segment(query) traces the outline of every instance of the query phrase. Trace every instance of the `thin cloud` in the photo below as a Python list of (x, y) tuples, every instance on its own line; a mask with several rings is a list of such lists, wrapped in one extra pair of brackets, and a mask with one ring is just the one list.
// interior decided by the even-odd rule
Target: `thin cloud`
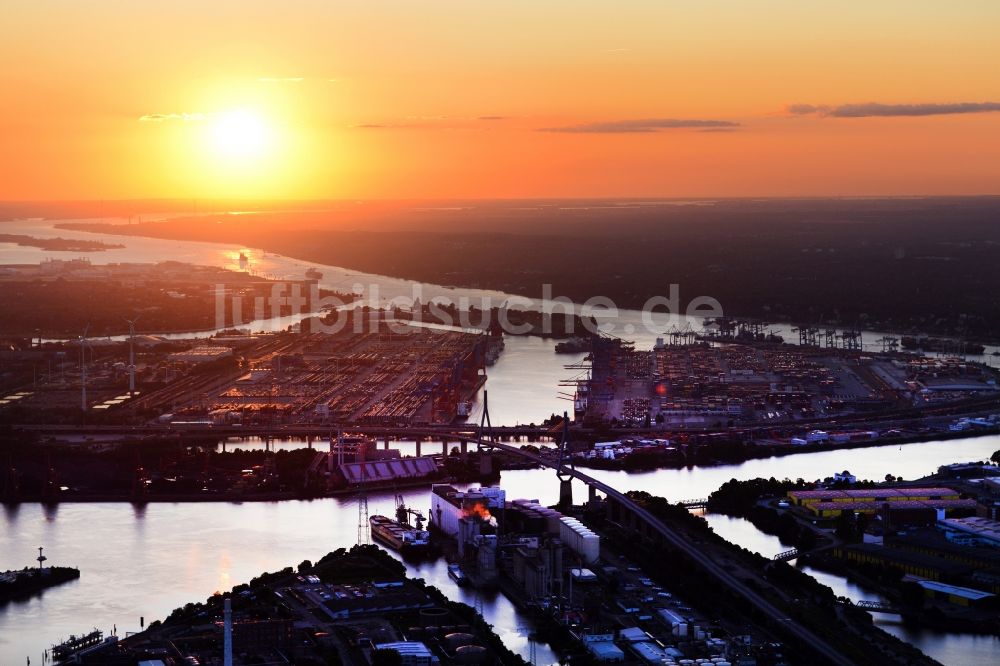
[(299, 83), (304, 81), (304, 77), (261, 77), (257, 79), (258, 82), (271, 83)]
[(350, 127), (357, 129), (388, 129), (427, 130), (448, 130), (469, 129), (466, 123), (475, 122), (476, 119), (468, 118), (450, 118), (446, 116), (406, 116), (399, 122), (374, 122), (354, 124)]
[(871, 117), (911, 117), (996, 112), (1000, 112), (1000, 102), (976, 102), (933, 104), (885, 104), (872, 102), (860, 104), (847, 104), (835, 106), (802, 104), (794, 104), (786, 106), (786, 111), (793, 115), (817, 115), (827, 117), (854, 118)]
[(496, 115), (451, 117), (444, 115), (437, 116), (431, 115), (412, 115), (380, 122), (367, 122), (354, 124), (349, 127), (353, 129), (386, 130), (418, 130), (441, 131), (487, 131), (489, 127), (488, 123), (509, 120), (509, 116)]
[(169, 113), (167, 114), (147, 114), (139, 117), (139, 122), (162, 122), (171, 121), (194, 122), (201, 121), (206, 118), (206, 114), (200, 113)]
[(596, 122), (570, 126), (540, 128), (538, 131), (570, 133), (649, 133), (672, 129), (733, 129), (741, 126), (738, 122), (720, 120), (696, 119), (654, 118), (646, 119)]
[(808, 115), (812, 114), (827, 115), (833, 108), (829, 106), (821, 106), (805, 104), (789, 104), (785, 109), (787, 113), (794, 115)]

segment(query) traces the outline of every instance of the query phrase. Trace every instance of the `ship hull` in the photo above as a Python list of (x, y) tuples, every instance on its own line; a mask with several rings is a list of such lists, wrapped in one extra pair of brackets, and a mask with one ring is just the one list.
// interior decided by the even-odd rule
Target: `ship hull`
[(407, 556), (420, 556), (425, 555), (430, 551), (429, 533), (419, 530), (382, 516), (374, 516), (369, 520), (370, 524), (372, 537), (380, 543)]

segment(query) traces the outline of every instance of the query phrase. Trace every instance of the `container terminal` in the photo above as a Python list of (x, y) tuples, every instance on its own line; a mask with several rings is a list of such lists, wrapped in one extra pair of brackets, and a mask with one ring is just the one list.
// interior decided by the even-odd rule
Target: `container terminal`
[(491, 336), (425, 328), (389, 322), (378, 316), (361, 331), (348, 326), (336, 333), (221, 334), (204, 341), (168, 341), (152, 336), (133, 336), (123, 341), (85, 341), (82, 358), (79, 343), (74, 346), (37, 346), (18, 352), (6, 352), (13, 369), (20, 364), (29, 370), (28, 385), (15, 385), (0, 393), (0, 417), (12, 408), (24, 418), (44, 422), (79, 422), (75, 417), (82, 409), (90, 422), (136, 422), (196, 424), (254, 424), (324, 423), (396, 426), (448, 424), (467, 416), (475, 395), (485, 382)]
[(450, 423), (458, 418), (461, 408), (485, 382), (486, 336), (413, 327), (390, 326), (383, 322), (375, 332), (294, 335), (285, 348), (260, 355), (250, 354), (241, 367), (244, 372), (195, 404), (187, 404), (172, 412), (171, 420), (225, 420), (253, 423), (265, 420), (286, 423), (299, 421), (375, 425), (412, 425)]
[(681, 338), (676, 344), (668, 344), (661, 337), (652, 350), (638, 350), (628, 341), (607, 337), (593, 337), (589, 365), (583, 366), (588, 376), (576, 382), (576, 418), (584, 422), (679, 428), (722, 428), (752, 424), (760, 426), (854, 416), (861, 418), (897, 411), (959, 403), (970, 398), (997, 395), (1000, 388), (996, 369), (955, 356), (933, 357), (897, 352), (869, 352), (849, 348), (742, 341), (734, 339), (710, 343)]

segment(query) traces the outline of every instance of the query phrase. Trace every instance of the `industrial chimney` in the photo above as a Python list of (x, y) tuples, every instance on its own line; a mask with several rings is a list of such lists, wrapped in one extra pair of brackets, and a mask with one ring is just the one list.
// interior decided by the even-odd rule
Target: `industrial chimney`
[(233, 666), (232, 636), (232, 618), (231, 599), (227, 597), (224, 601), (224, 666)]

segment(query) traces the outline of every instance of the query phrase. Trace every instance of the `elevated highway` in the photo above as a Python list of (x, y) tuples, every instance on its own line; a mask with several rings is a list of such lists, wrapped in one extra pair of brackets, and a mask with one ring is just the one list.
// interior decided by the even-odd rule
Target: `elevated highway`
[(485, 448), (492, 448), (525, 458), (543, 467), (550, 468), (582, 482), (593, 491), (602, 492), (619, 515), (628, 515), (641, 533), (657, 537), (671, 547), (682, 552), (701, 567), (705, 574), (721, 582), (769, 619), (775, 629), (793, 637), (799, 641), (803, 649), (812, 650), (829, 663), (844, 666), (850, 666), (854, 663), (842, 654), (832, 645), (807, 628), (799, 624), (773, 603), (714, 561), (695, 545), (626, 495), (607, 484), (579, 471), (508, 444), (485, 440), (473, 436), (467, 440)]

